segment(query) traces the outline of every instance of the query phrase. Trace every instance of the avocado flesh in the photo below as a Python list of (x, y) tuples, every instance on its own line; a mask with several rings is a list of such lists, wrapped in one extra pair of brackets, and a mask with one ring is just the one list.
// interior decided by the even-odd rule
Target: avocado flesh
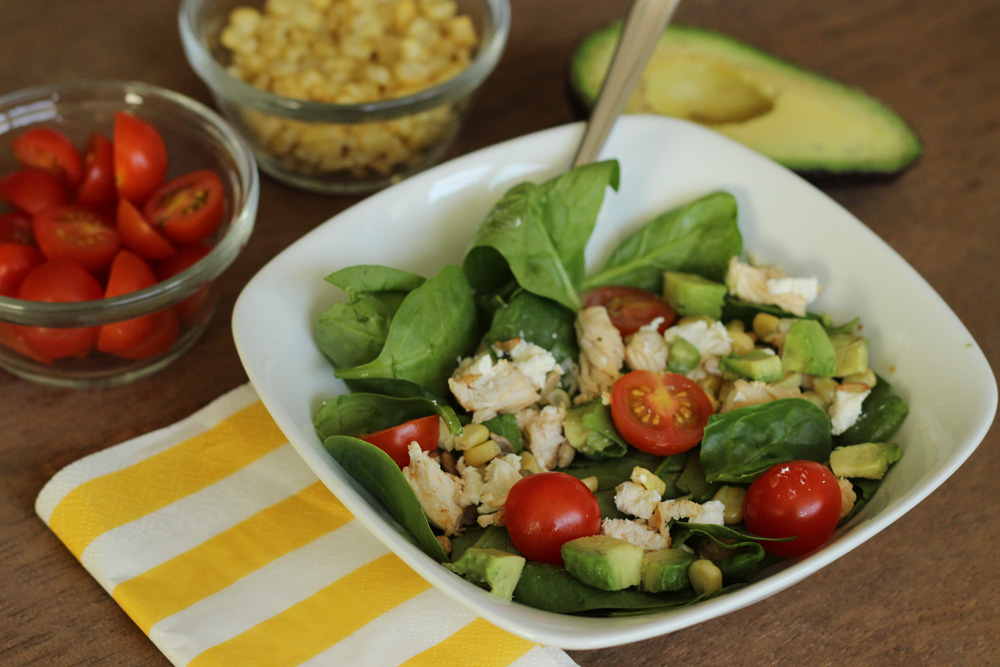
[(640, 589), (653, 593), (670, 592), (682, 590), (690, 586), (689, 578), (687, 573), (690, 566), (698, 557), (694, 554), (679, 548), (670, 548), (661, 550), (645, 553), (642, 560)]
[[(624, 112), (629, 113), (654, 113), (678, 117), (704, 124), (794, 170), (804, 172), (893, 174), (909, 166), (922, 153), (922, 144), (905, 121), (889, 108), (862, 92), (748, 46), (725, 35), (690, 27), (670, 26), (664, 32)], [(590, 108), (594, 103), (620, 35), (620, 22), (591, 33), (579, 46), (571, 62), (570, 83), (582, 102)]]
[(643, 549), (624, 540), (605, 535), (595, 535), (570, 540), (563, 545), (561, 551), (565, 569), (582, 582), (598, 589), (610, 591), (620, 590), (640, 584)]
[(877, 480), (882, 479), (889, 466), (898, 461), (902, 454), (901, 449), (896, 443), (862, 443), (854, 445), (838, 447), (830, 453), (830, 466), (836, 476), (850, 478), (863, 478)]
[(451, 564), (450, 569), (477, 584), (485, 584), (493, 594), (503, 599), (510, 600), (519, 579), (526, 560), (521, 556), (492, 548), (469, 547), (455, 563)]

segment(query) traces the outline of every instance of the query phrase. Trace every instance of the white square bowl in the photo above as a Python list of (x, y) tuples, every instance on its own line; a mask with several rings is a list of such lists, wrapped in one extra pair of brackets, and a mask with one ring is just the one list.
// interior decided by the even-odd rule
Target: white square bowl
[(888, 379), (910, 406), (910, 415), (895, 439), (904, 449), (903, 459), (890, 470), (874, 498), (850, 522), (839, 528), (826, 547), (805, 558), (790, 561), (745, 588), (706, 602), (648, 615), (608, 618), (561, 615), (501, 601), (435, 563), (409, 540), (397, 522), (326, 453), (313, 428), (312, 416), (327, 397), (347, 391), (313, 342), (313, 323), (326, 306), (343, 296), (323, 278), (335, 270), (355, 264), (383, 264), (431, 277), (445, 262), (458, 264), (485, 214), (507, 189), (524, 180), (542, 181), (566, 168), (584, 127), (574, 123), (514, 139), (445, 163), (370, 197), (324, 223), (278, 255), (250, 281), (238, 299), (233, 316), (234, 338), (249, 378), (281, 430), (316, 474), (369, 530), (430, 583), (492, 623), (531, 640), (568, 649), (589, 649), (628, 643), (674, 631), (752, 604), (797, 582), (871, 538), (931, 493), (964, 462), (985, 436), (997, 409), (997, 385), (985, 356), (958, 318), (914, 269), (851, 214), (797, 175), (727, 138), (693, 124), (664, 117), (628, 116), (620, 118), (601, 156), (621, 162), (621, 189), (607, 196), (588, 249), (588, 265), (594, 269), (624, 235), (661, 212), (721, 189), (736, 196), (745, 249), (795, 275), (816, 275), (825, 289), (811, 310), (830, 313), (840, 323), (861, 314), (874, 369)]

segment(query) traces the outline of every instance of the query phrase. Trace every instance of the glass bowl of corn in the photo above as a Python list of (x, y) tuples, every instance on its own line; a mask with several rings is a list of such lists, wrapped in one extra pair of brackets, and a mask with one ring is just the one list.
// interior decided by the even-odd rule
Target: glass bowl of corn
[(506, 44), (510, 21), (509, 0), (183, 0), (180, 10), (180, 30), (185, 53), (193, 69), (210, 89), (221, 112), (249, 141), (261, 170), (281, 181), (314, 192), (357, 196), (375, 191), (439, 162), (462, 128), (472, 96), (495, 67)]

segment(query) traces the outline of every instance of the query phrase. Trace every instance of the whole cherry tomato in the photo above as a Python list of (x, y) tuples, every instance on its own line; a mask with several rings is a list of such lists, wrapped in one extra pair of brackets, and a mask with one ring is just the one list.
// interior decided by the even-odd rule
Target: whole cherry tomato
[(509, 491), (505, 505), (505, 524), (513, 543), (526, 559), (559, 565), (563, 563), (561, 552), (563, 544), (579, 537), (595, 535), (600, 531), (601, 519), (600, 508), (596, 497), (583, 482), (567, 473), (553, 471), (529, 475), (516, 482)]

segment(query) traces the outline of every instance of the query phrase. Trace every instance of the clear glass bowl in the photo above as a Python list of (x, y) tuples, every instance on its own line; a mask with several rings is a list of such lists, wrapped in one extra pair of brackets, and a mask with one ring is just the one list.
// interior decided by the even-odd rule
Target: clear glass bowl
[[(161, 133), (168, 149), (169, 167), (167, 179), (198, 169), (212, 169), (222, 178), (225, 194), (225, 214), (217, 232), (207, 242), (214, 246), (206, 256), (183, 271), (148, 288), (111, 298), (73, 303), (42, 303), (0, 296), (0, 367), (23, 378), (59, 386), (83, 387), (124, 383), (149, 374), (169, 365), (193, 345), (207, 327), (217, 299), (214, 281), (232, 262), (246, 244), (253, 229), (259, 194), (259, 177), (252, 153), (245, 140), (214, 112), (196, 101), (170, 91), (138, 82), (82, 81), (20, 90), (0, 97), (0, 175), (18, 169), (11, 146), (15, 138), (32, 127), (51, 127), (64, 133), (81, 147), (92, 132), (98, 131), (113, 138), (113, 112), (125, 110), (153, 124)], [(184, 301), (180, 335), (168, 351), (141, 359), (127, 359), (94, 351), (81, 358), (63, 358), (46, 363), (17, 342), (18, 326), (57, 328), (94, 327), (172, 308)], [(7, 205), (0, 203), (0, 213)]]
[(330, 194), (357, 195), (375, 191), (435, 164), (443, 157), (462, 127), (473, 94), (493, 70), (503, 51), (509, 31), (510, 9), (508, 0), (457, 0), (458, 12), (472, 18), (479, 42), (469, 66), (453, 78), (408, 96), (356, 104), (335, 104), (284, 97), (247, 83), (228, 71), (232, 54), (220, 41), (233, 8), (247, 6), (261, 8), (265, 0), (184, 0), (179, 11), (180, 31), (185, 52), (194, 70), (210, 89), (222, 114), (247, 138), (262, 169), (275, 178), (301, 189)]

